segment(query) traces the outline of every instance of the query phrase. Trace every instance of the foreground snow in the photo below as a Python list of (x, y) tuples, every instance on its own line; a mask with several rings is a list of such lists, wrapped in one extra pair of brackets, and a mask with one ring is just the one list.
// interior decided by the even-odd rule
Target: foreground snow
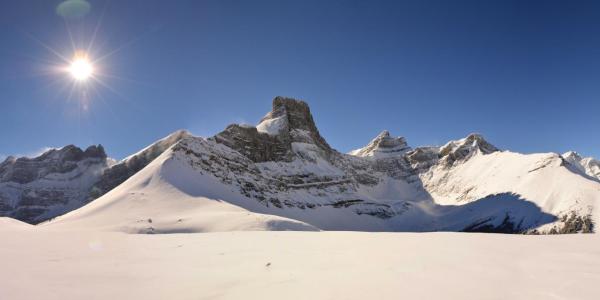
[(16, 222), (0, 228), (2, 267), (0, 271), (0, 299), (210, 299), (599, 299), (600, 293), (596, 283), (600, 281), (600, 237), (593, 235), (535, 236), (452, 233), (420, 233), (296, 232), (227, 232), (198, 234), (134, 235), (94, 231), (58, 231), (40, 228), (25, 228)]

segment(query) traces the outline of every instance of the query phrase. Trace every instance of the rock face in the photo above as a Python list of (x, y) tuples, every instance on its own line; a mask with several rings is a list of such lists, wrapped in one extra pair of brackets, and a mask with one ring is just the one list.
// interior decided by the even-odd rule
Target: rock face
[(320, 134), (314, 122), (308, 106), (305, 102), (285, 97), (276, 97), (273, 101), (272, 110), (260, 122), (256, 127), (242, 126), (235, 124), (229, 126), (222, 132), (218, 134), (211, 139), (243, 154), (255, 162), (280, 161), (290, 161), (294, 158), (292, 144), (297, 143), (310, 144), (316, 146), (326, 155), (334, 152)]
[(85, 203), (89, 196), (89, 190), (102, 171), (108, 164), (107, 157), (101, 145), (88, 147), (85, 151), (72, 145), (58, 149), (52, 149), (35, 158), (18, 158), (10, 157), (0, 164), (0, 216), (7, 216), (31, 223), (37, 223), (81, 206)]

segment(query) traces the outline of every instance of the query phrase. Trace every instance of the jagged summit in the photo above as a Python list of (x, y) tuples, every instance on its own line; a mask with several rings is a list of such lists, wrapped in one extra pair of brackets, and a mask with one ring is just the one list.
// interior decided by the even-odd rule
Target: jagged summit
[(332, 149), (320, 134), (313, 119), (309, 106), (306, 102), (292, 98), (278, 96), (273, 99), (272, 106), (272, 110), (264, 116), (256, 127), (259, 132), (274, 135), (282, 133), (290, 133), (293, 142), (300, 142), (313, 143), (322, 148), (327, 150)]
[(25, 157), (17, 158), (13, 157), (0, 164), (0, 216), (8, 216), (31, 223), (37, 223), (83, 205), (88, 196), (88, 190), (103, 168), (107, 167), (107, 157), (102, 145), (91, 146), (84, 150), (73, 145), (69, 145), (58, 149), (51, 149), (36, 157), (32, 158)]
[(583, 158), (580, 154), (575, 151), (568, 151), (561, 155), (564, 158), (568, 160), (579, 161), (583, 159)]
[(481, 152), (483, 154), (488, 154), (499, 150), (497, 148), (485, 140), (485, 138), (481, 135), (476, 133), (472, 133), (465, 138), (458, 140), (449, 142), (445, 145), (440, 148), (440, 157), (448, 157), (453, 160), (456, 160), (464, 158), (473, 153), (477, 151)]
[(591, 157), (583, 157), (578, 153), (574, 151), (569, 151), (561, 155), (570, 165), (575, 167), (575, 171), (580, 172), (580, 173), (591, 177), (597, 179), (595, 180), (600, 180), (600, 161), (597, 160)]
[(63, 161), (76, 161), (81, 160), (87, 158), (107, 158), (106, 154), (102, 145), (93, 145), (88, 147), (85, 151), (78, 147), (74, 145), (68, 145), (61, 148), (48, 150), (38, 156), (33, 158), (23, 157), (17, 159), (17, 160), (28, 161), (41, 161), (49, 159), (53, 159)]
[(293, 157), (293, 144), (297, 143), (315, 145), (322, 155), (327, 156), (332, 153), (332, 149), (318, 131), (307, 103), (296, 99), (278, 96), (274, 98), (271, 111), (264, 116), (256, 127), (244, 126), (236, 124), (229, 125), (225, 130), (209, 139), (227, 146), (241, 153), (255, 162), (276, 161), (290, 161)]
[(12, 156), (8, 158), (0, 164), (0, 182), (15, 182), (21, 184), (28, 183), (52, 173), (67, 173), (77, 168), (79, 162), (89, 159), (97, 161), (104, 161), (107, 157), (103, 147), (100, 145), (95, 145), (88, 147), (85, 151), (78, 147), (73, 145), (69, 145), (56, 149), (51, 149), (34, 158), (24, 157), (17, 158)]
[(413, 149), (411, 149), (408, 145), (404, 137), (392, 137), (388, 131), (384, 130), (376, 137), (366, 146), (362, 148), (351, 151), (349, 154), (354, 156), (363, 157), (384, 158), (397, 156), (402, 155)]

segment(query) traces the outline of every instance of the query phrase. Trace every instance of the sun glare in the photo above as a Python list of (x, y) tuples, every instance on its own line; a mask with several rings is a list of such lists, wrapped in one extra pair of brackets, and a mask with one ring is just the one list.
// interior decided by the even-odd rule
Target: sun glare
[(93, 75), (94, 69), (92, 64), (85, 55), (77, 55), (71, 63), (69, 67), (69, 72), (73, 77), (75, 79), (79, 81), (85, 81)]

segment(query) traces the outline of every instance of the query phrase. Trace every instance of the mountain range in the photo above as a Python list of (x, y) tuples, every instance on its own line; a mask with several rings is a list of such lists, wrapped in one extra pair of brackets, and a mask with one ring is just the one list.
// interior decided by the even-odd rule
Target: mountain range
[(346, 230), (369, 231), (462, 231), (543, 234), (593, 232), (600, 215), (596, 211), (600, 204), (600, 162), (591, 158), (583, 158), (575, 152), (523, 154), (498, 149), (477, 133), (441, 146), (411, 147), (403, 137), (394, 137), (384, 130), (364, 147), (345, 154), (333, 149), (320, 134), (306, 102), (277, 96), (273, 101), (272, 108), (256, 126), (232, 124), (211, 138), (197, 137), (186, 131), (178, 131), (118, 162), (108, 158), (101, 144), (83, 150), (72, 145), (50, 150), (35, 158), (9, 157), (0, 164), (0, 214), (44, 227), (96, 228), (133, 233), (163, 233), (244, 230)]

